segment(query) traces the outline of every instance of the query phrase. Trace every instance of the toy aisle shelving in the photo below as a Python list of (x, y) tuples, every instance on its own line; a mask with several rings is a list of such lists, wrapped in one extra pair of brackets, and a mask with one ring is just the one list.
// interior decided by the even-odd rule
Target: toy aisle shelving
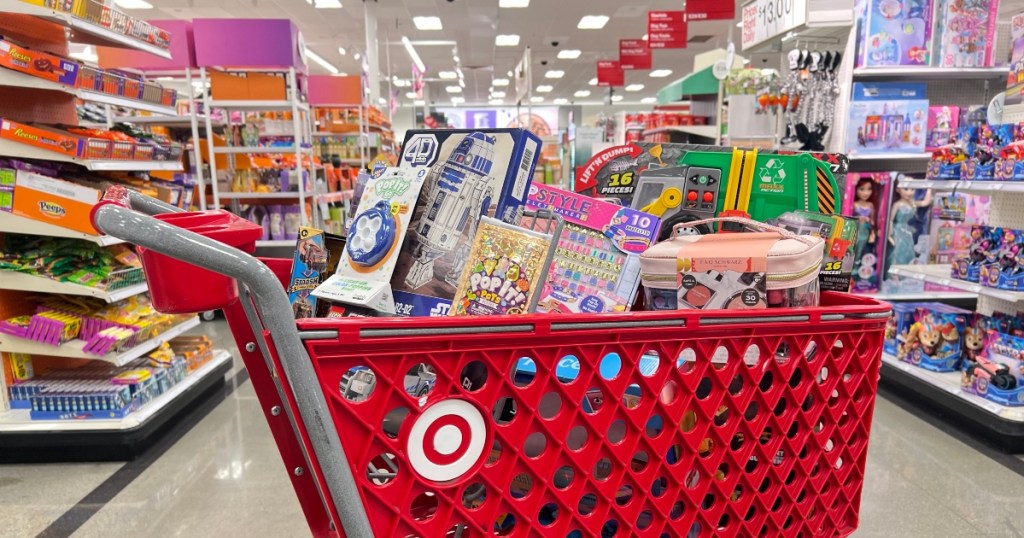
[[(0, 459), (6, 462), (29, 461), (113, 460), (131, 458), (154, 441), (173, 419), (197, 407), (206, 397), (223, 385), (225, 373), (231, 369), (231, 355), (225, 351), (214, 351), (215, 357), (169, 390), (119, 419), (57, 420), (32, 420), (27, 409), (0, 410)], [(0, 0), (0, 26), (6, 40), (31, 42), (34, 49), (66, 57), (69, 41), (144, 51), (166, 59), (172, 57), (167, 48), (122, 33), (76, 15), (17, 0)], [(0, 68), (0, 116), (17, 122), (76, 125), (75, 99), (174, 117), (177, 111), (172, 107), (85, 90)], [(120, 366), (147, 354), (168, 340), (200, 325), (197, 316), (187, 317), (153, 337), (122, 350), (98, 356), (85, 351), (85, 341), (74, 339), (58, 347), (0, 333), (0, 352), (105, 362)], [(4, 272), (0, 278), (0, 310), (17, 309), (15, 302), (28, 293), (90, 297), (113, 303), (148, 291), (145, 282), (107, 290), (22, 273)], [(0, 157), (71, 163), (92, 171), (181, 172), (184, 168), (179, 160), (151, 160), (83, 159), (0, 138)], [(26, 216), (0, 211), (0, 233), (58, 237), (90, 242), (103, 247), (123, 243), (117, 239), (82, 232)], [(112, 10), (110, 16), (123, 20), (125, 28), (156, 28)], [(86, 16), (93, 11), (91, 3), (82, 9)], [(0, 389), (8, 389), (0, 372)]]

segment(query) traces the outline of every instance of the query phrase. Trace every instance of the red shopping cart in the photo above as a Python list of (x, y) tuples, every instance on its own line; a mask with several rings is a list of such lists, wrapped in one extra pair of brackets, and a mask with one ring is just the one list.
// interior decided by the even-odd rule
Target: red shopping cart
[[(223, 308), (314, 536), (442, 537), (503, 536), (848, 536), (856, 527), (888, 304), (842, 294), (825, 293), (820, 307), (763, 311), (678, 311), (617, 314), (459, 318), (366, 318), (294, 320), (283, 287), (290, 260), (259, 259), (202, 234), (251, 250), (253, 237), (226, 212), (162, 216), (170, 207), (123, 190), (108, 197), (155, 216), (147, 216), (106, 199), (92, 213), (98, 230), (142, 246), (147, 275), (172, 258), (183, 264), (149, 282), (155, 305), (177, 311), (205, 309), (215, 300)], [(218, 292), (189, 293), (194, 284), (215, 277), (210, 271), (238, 280)], [(171, 225), (195, 223), (196, 233)]]

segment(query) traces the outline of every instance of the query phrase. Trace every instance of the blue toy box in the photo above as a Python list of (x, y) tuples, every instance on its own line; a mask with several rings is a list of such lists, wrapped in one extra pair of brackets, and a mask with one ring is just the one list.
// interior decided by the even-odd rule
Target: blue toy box
[(287, 291), (295, 319), (325, 316), (329, 306), (310, 293), (335, 271), (345, 245), (344, 239), (311, 227), (300, 227)]
[(854, 83), (847, 137), (847, 155), (896, 152), (919, 153), (925, 152), (929, 101), (925, 98), (926, 87), (925, 83), (901, 83), (885, 82), (881, 83)]
[(863, 10), (864, 18), (858, 22), (858, 48), (857, 67), (892, 66), (896, 65), (929, 66), (934, 12), (932, 0), (862, 0), (863, 4), (857, 7)]
[(407, 130), (398, 167), (416, 170), (429, 169), (391, 281), (397, 315), (403, 316), (447, 316), (463, 266), (468, 255), (480, 216), (491, 215), (507, 223), (517, 224), (520, 219), (541, 147), (540, 139), (525, 129), (457, 129), (453, 130)]
[(892, 308), (893, 312), (887, 323), (884, 336), (883, 353), (896, 357), (898, 353), (901, 341), (899, 337), (906, 334), (910, 326), (914, 321), (914, 314), (919, 307), (929, 307), (939, 303), (911, 302), (893, 303)]
[(986, 340), (983, 352), (977, 361), (967, 364), (962, 375), (962, 386), (965, 392), (972, 393), (999, 404), (1009, 406), (1024, 406), (1024, 372), (1022, 372), (1022, 361), (1024, 361), (1024, 339), (991, 330)]
[(970, 234), (971, 241), (966, 255), (956, 258), (952, 264), (951, 277), (971, 282), (979, 282), (981, 277), (981, 267), (990, 261), (989, 259), (996, 251), (1002, 235), (1001, 229), (982, 225), (973, 225)]
[(966, 329), (968, 316), (973, 312), (951, 306), (938, 303), (919, 307), (911, 314), (913, 322), (907, 327), (904, 319), (905, 332), (897, 333), (897, 358), (928, 370), (940, 372), (956, 371), (959, 367), (962, 355), (962, 336)]

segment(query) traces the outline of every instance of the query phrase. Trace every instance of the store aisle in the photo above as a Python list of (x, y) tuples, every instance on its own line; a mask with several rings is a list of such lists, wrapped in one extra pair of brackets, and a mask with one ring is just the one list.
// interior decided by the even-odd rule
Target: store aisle
[[(0, 466), (0, 502), (6, 521), (0, 528), (0, 537), (32, 537), (46, 530), (43, 536), (107, 537), (114, 529), (120, 535), (155, 537), (174, 536), (206, 537), (221, 536), (304, 536), (309, 533), (246, 374), (235, 366), (223, 399), (173, 444), (156, 447), (158, 454), (125, 464), (101, 464)], [(862, 524), (856, 538), (903, 536), (1003, 537), (1024, 535), (1024, 519), (1018, 517), (1020, 500), (1024, 495), (1024, 461), (1008, 456), (994, 459), (978, 451), (970, 440), (946, 433), (886, 398), (881, 398), (876, 408), (862, 508)], [(221, 346), (234, 350), (225, 324), (221, 321), (203, 325)]]

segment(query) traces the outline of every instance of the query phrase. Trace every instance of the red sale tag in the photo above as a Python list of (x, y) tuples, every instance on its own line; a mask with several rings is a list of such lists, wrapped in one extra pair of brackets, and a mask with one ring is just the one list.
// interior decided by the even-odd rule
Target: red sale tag
[(624, 70), (628, 69), (641, 70), (647, 70), (652, 68), (652, 57), (651, 50), (647, 42), (641, 39), (622, 39), (619, 45), (620, 68)]
[(598, 86), (623, 86), (625, 81), (624, 72), (620, 66), (620, 62), (616, 61), (603, 60), (597, 62), (597, 72)]
[(687, 21), (704, 20), (731, 20), (736, 18), (736, 5), (735, 0), (687, 0), (685, 10)]
[(648, 15), (648, 45), (650, 49), (663, 48), (686, 48), (688, 37), (688, 26), (686, 13), (682, 11), (650, 11)]

